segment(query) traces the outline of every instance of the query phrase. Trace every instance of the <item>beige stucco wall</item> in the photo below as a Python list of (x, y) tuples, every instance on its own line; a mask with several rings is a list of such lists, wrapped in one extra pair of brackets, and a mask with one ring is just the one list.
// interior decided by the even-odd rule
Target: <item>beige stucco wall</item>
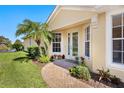
[(92, 71), (97, 72), (97, 69), (102, 69), (103, 66), (104, 69), (108, 69), (108, 68), (110, 69), (110, 73), (113, 75), (116, 75), (118, 77), (124, 82), (124, 70), (122, 69), (120, 69), (116, 67), (111, 67), (107, 65), (106, 56), (106, 14), (104, 13), (100, 14), (98, 16), (98, 25), (96, 29), (92, 29), (92, 40), (91, 38), (92, 42)]
[[(62, 42), (61, 43), (62, 47), (61, 45), (62, 49), (61, 47), (62, 51), (59, 53), (53, 53), (52, 50), (52, 44), (49, 49), (49, 53), (50, 55), (59, 54), (64, 54), (67, 59), (68, 57), (68, 33), (78, 32), (78, 38), (79, 42), (78, 45), (79, 43), (78, 48), (78, 53), (79, 51), (78, 56), (83, 57), (84, 57), (84, 33), (85, 29), (89, 24), (90, 26), (90, 23), (87, 23), (83, 24), (76, 26), (63, 30), (59, 31), (54, 31), (57, 32), (61, 33), (62, 37)], [(92, 71), (92, 62), (89, 60), (85, 60), (85, 62)]]
[(97, 72), (98, 67), (100, 69), (103, 67), (105, 67), (105, 39), (106, 41), (105, 36), (105, 13), (101, 13), (103, 14), (99, 14), (97, 17), (98, 19), (96, 20), (98, 20), (96, 25), (99, 25), (95, 27), (97, 28), (93, 28), (91, 25), (92, 32), (91, 36), (92, 48), (92, 61), (93, 65), (92, 63), (93, 71), (96, 72)]
[(49, 26), (51, 30), (53, 30), (64, 27), (68, 25), (69, 25), (82, 21), (84, 21), (91, 18), (91, 16), (92, 16), (97, 13), (93, 12), (83, 11), (69, 10), (60, 10), (60, 11), (55, 18), (54, 18), (49, 22)]

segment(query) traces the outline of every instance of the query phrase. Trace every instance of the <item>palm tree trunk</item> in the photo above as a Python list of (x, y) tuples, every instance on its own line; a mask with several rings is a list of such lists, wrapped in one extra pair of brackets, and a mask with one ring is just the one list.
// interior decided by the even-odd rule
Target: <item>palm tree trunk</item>
[(40, 51), (40, 53), (42, 53), (41, 46), (40, 48), (41, 41), (39, 40), (35, 40), (35, 41), (37, 44)]

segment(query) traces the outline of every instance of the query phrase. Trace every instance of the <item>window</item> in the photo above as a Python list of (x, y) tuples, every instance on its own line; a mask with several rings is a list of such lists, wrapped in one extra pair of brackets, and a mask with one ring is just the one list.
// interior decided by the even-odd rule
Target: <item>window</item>
[(70, 55), (70, 33), (68, 33), (68, 55)]
[(54, 52), (61, 52), (61, 33), (55, 33), (55, 39), (54, 37), (52, 45), (53, 51)]
[(124, 64), (124, 20), (123, 16), (124, 18), (124, 14), (120, 14), (112, 16), (112, 39), (113, 49), (112, 54), (113, 52), (113, 62), (115, 63)]
[(72, 47), (72, 52), (73, 54), (71, 55), (76, 56), (78, 56), (78, 32), (74, 32), (72, 35), (72, 42), (73, 40), (72, 44), (73, 48)]
[(90, 57), (90, 26), (88, 26), (85, 31), (85, 55), (86, 57)]

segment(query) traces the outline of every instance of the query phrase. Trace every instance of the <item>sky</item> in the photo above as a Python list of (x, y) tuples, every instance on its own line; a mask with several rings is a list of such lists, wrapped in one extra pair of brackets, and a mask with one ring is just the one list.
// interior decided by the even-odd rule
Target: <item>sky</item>
[(14, 6), (11, 5), (7, 6), (0, 6), (0, 37), (1, 35), (6, 37), (10, 39), (13, 43), (16, 39), (21, 39), (21, 37), (16, 37), (15, 34), (17, 27), (18, 24), (22, 23), (24, 19), (29, 19), (33, 21), (40, 22), (46, 22), (46, 21), (52, 12), (54, 10), (55, 6), (49, 5), (32, 5), (32, 6), (27, 5), (23, 6), (25, 5), (17, 6), (18, 5)]

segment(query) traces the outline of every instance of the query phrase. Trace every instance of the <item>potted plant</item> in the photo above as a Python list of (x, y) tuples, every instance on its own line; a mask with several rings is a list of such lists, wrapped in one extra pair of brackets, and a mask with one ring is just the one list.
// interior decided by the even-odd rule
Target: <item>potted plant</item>
[(75, 57), (75, 59), (78, 63), (79, 64), (83, 63), (82, 62), (82, 61), (81, 57)]
[(65, 59), (65, 55), (63, 53), (62, 58), (63, 59)]

